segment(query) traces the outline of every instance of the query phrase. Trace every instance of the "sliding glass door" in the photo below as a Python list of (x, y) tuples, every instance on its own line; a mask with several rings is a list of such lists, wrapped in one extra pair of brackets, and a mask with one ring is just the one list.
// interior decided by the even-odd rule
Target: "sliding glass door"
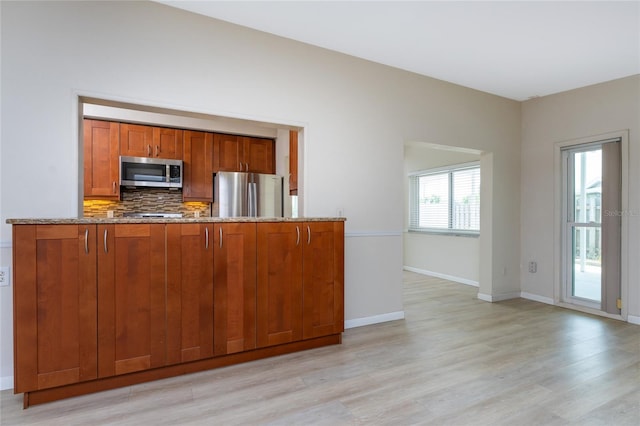
[(563, 151), (564, 176), (563, 191), (564, 198), (563, 219), (563, 301), (613, 313), (619, 313), (618, 302), (620, 291), (620, 201), (620, 143), (616, 141), (605, 141), (571, 148)]

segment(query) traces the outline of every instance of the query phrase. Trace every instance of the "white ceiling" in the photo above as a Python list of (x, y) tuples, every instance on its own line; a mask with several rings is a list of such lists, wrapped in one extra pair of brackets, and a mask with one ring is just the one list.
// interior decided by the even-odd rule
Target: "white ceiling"
[(191, 1), (160, 0), (165, 4), (270, 33), (516, 100), (525, 100), (531, 97), (542, 96), (640, 73), (640, 1), (561, 2), (551, 1), (316, 1)]

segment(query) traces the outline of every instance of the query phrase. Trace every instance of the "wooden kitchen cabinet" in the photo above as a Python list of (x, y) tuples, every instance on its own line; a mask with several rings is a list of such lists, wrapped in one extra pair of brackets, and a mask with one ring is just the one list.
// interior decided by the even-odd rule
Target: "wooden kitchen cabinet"
[(214, 171), (230, 171), (234, 172), (239, 171), (246, 171), (242, 163), (243, 161), (241, 146), (238, 136), (234, 135), (214, 133), (214, 138)]
[(213, 357), (214, 328), (214, 257), (214, 228), (213, 223), (200, 224), (196, 223), (187, 224), (167, 224), (167, 292), (167, 364), (174, 364)]
[(344, 222), (317, 222), (277, 223), (258, 223), (258, 281), (257, 285), (258, 291), (258, 346), (266, 346), (341, 333), (344, 329)]
[(15, 363), (14, 392), (19, 393), (51, 388), (91, 380), (97, 378), (97, 326), (96, 263), (96, 225), (21, 225), (13, 227), (14, 313), (14, 345)]
[(251, 137), (247, 137), (243, 136), (238, 138), (241, 140), (243, 153), (243, 160), (247, 166), (249, 172), (271, 174), (275, 174), (275, 156), (274, 141), (271, 139)]
[(274, 222), (257, 223), (257, 347), (276, 345), (302, 339), (302, 290), (302, 223)]
[(153, 220), (139, 223), (90, 221), (70, 224), (35, 224), (10, 220), (13, 225), (15, 393), (24, 393), (24, 407), (54, 400), (290, 352), (339, 343), (343, 329), (344, 225), (342, 221), (309, 221), (247, 222), (207, 221), (161, 222)]
[(344, 222), (304, 222), (305, 239), (303, 243), (303, 338), (305, 339), (334, 334), (344, 332)]
[(134, 223), (132, 224), (111, 224), (99, 225), (97, 230), (99, 242), (97, 252), (98, 262), (97, 279), (98, 285), (98, 377), (105, 377), (123, 374), (163, 366), (165, 362), (166, 323), (165, 280), (165, 224)]
[(275, 143), (272, 139), (230, 135), (224, 134), (215, 134), (215, 150), (214, 167), (215, 171), (226, 171), (249, 172), (272, 174), (275, 173)]
[(124, 123), (120, 123), (120, 155), (128, 156), (174, 159), (182, 160), (183, 156), (183, 131), (178, 129)]
[(214, 349), (215, 355), (221, 355), (235, 353), (250, 350), (256, 348), (256, 223), (220, 223), (215, 225), (213, 234), (214, 264), (214, 300), (215, 304), (214, 315)]
[(120, 196), (119, 175), (119, 123), (97, 120), (83, 119), (83, 126), (84, 199), (103, 199), (118, 200)]
[(298, 131), (292, 130), (289, 133), (289, 191), (290, 195), (298, 195)]
[(154, 127), (153, 131), (154, 133), (154, 156), (158, 158), (183, 160), (183, 130), (159, 127)]
[(193, 131), (184, 131), (183, 176), (183, 201), (196, 201), (213, 202), (213, 175), (214, 169), (213, 165), (214, 155), (214, 138), (213, 133)]

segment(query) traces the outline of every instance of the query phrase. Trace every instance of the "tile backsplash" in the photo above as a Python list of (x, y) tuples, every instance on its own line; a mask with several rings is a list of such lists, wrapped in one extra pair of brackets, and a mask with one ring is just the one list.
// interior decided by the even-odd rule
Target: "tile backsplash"
[(121, 188), (121, 201), (97, 200), (85, 200), (83, 205), (84, 217), (107, 217), (109, 211), (113, 211), (114, 217), (121, 217), (126, 213), (134, 212), (137, 213), (181, 213), (185, 217), (193, 217), (197, 211), (201, 217), (210, 216), (210, 204), (205, 202), (182, 202), (182, 192), (174, 190), (151, 188), (137, 188), (133, 189), (125, 188)]

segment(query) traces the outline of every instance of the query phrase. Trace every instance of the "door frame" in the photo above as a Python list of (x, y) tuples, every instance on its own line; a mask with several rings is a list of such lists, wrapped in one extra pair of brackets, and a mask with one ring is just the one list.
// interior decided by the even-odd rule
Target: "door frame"
[[(588, 228), (599, 229), (602, 236), (602, 222), (595, 224), (587, 222), (580, 222), (574, 217), (572, 222), (569, 222), (569, 198), (573, 203), (574, 195), (569, 192), (575, 190), (575, 161), (569, 164), (569, 160), (574, 154), (589, 152), (598, 149), (602, 152), (602, 145), (607, 142), (599, 141), (598, 142), (588, 143), (563, 147), (561, 151), (562, 159), (562, 191), (561, 236), (561, 256), (560, 261), (563, 266), (562, 271), (560, 301), (571, 305), (577, 305), (597, 310), (603, 311), (601, 303), (573, 295), (569, 288), (568, 279), (574, 279), (574, 264), (573, 245), (569, 245), (569, 241), (575, 228)], [(567, 259), (573, 259), (569, 263)]]
[[(629, 292), (628, 285), (629, 267), (628, 254), (629, 232), (628, 232), (630, 212), (628, 206), (628, 159), (629, 145), (628, 130), (621, 130), (613, 132), (557, 142), (554, 145), (554, 210), (553, 214), (554, 236), (554, 304), (567, 308), (616, 319), (628, 320), (628, 296)], [(562, 296), (563, 288), (562, 283), (565, 267), (562, 260), (564, 256), (563, 249), (563, 242), (565, 226), (562, 222), (564, 217), (563, 212), (564, 207), (563, 195), (566, 185), (563, 172), (562, 151), (568, 148), (584, 146), (612, 139), (620, 139), (621, 147), (621, 248), (621, 263), (620, 267), (621, 285), (621, 294), (622, 306), (620, 315), (607, 313), (602, 310), (564, 302)]]

